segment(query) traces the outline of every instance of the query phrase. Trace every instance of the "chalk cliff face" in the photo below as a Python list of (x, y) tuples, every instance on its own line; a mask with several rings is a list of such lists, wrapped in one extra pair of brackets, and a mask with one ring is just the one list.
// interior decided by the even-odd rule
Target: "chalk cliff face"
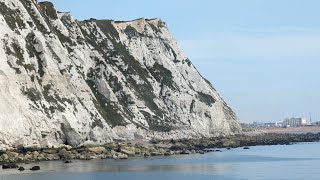
[(155, 138), (165, 139), (174, 138), (196, 138), (207, 136), (227, 135), (241, 131), (237, 117), (227, 105), (209, 82), (202, 77), (189, 60), (181, 51), (176, 42), (170, 34), (165, 23), (158, 19), (140, 19), (128, 22), (120, 22), (108, 20), (95, 20), (77, 21), (68, 13), (57, 12), (51, 3), (47, 2), (38, 3), (34, 0), (0, 0), (0, 148), (23, 146), (49, 147), (61, 144), (78, 145), (86, 141), (93, 141), (97, 143), (102, 143), (114, 140), (146, 139)]

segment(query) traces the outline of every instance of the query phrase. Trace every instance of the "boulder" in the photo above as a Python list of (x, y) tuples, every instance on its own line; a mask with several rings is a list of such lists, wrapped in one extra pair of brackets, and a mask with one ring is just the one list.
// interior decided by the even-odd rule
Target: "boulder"
[(32, 171), (36, 171), (40, 170), (40, 166), (35, 166), (30, 169)]
[(110, 152), (111, 156), (116, 155), (118, 153), (116, 151), (112, 150)]
[(4, 164), (2, 165), (2, 169), (16, 169), (20, 167), (15, 163), (7, 163), (9, 164)]
[(155, 151), (153, 152), (151, 152), (151, 156), (162, 156), (163, 154), (159, 152)]
[(61, 159), (71, 159), (71, 152), (66, 150), (67, 149), (61, 149), (58, 154), (59, 155)]
[(47, 138), (45, 138), (40, 141), (40, 146), (43, 148), (52, 148), (53, 145), (52, 144)]
[(64, 144), (61, 144), (57, 145), (52, 145), (52, 149), (65, 149), (69, 151), (72, 149), (73, 149), (73, 147), (69, 145)]
[(134, 147), (132, 146), (128, 146), (124, 145), (126, 146), (121, 146), (121, 149), (123, 149), (134, 152), (138, 150)]
[(105, 144), (105, 148), (110, 151), (111, 150), (112, 150), (117, 148), (117, 144), (113, 143), (107, 143), (109, 144)]
[(85, 141), (82, 145), (85, 147), (93, 147), (97, 144), (95, 142), (88, 140), (90, 141)]
[(42, 151), (43, 153), (52, 154), (56, 154), (57, 152), (57, 150), (55, 149), (43, 149)]
[(40, 153), (37, 157), (36, 159), (40, 161), (47, 159), (46, 158), (46, 153)]
[(40, 144), (34, 144), (30, 145), (26, 145), (22, 148), (26, 151), (37, 151), (41, 149), (41, 148)]
[(32, 154), (33, 158), (36, 159), (37, 159), (40, 154), (38, 151), (34, 151)]
[(8, 159), (16, 159), (19, 155), (19, 153), (14, 152), (10, 152), (10, 151), (6, 153), (8, 157)]
[(173, 155), (169, 152), (166, 152), (165, 151), (164, 156), (170, 156)]
[(97, 154), (101, 154), (105, 152), (106, 148), (105, 150), (105, 147), (91, 147), (86, 149), (90, 152), (93, 152)]
[(119, 160), (120, 159), (128, 159), (128, 155), (120, 153), (118, 155)]
[(129, 156), (133, 156), (136, 154), (134, 153), (136, 152), (125, 149), (121, 149), (121, 153), (125, 154)]
[(192, 152), (188, 150), (184, 150), (179, 154), (187, 155), (192, 154)]
[(80, 154), (78, 159), (83, 160), (89, 160), (93, 159), (92, 156), (91, 156), (87, 154)]
[(21, 166), (17, 169), (20, 171), (24, 171), (25, 169), (25, 168)]
[(60, 158), (61, 157), (57, 154), (45, 154), (44, 156), (44, 160), (50, 161), (55, 160), (59, 160)]
[(128, 155), (120, 153), (117, 153), (111, 156), (113, 157), (111, 158), (116, 159), (128, 159)]
[(25, 161), (24, 155), (23, 154), (19, 154), (19, 156), (15, 159), (19, 162), (21, 162)]

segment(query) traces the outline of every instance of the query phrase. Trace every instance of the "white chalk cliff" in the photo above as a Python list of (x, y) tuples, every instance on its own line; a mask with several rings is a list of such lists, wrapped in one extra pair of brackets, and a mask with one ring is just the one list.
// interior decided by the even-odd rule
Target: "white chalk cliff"
[(38, 2), (34, 0), (0, 0), (0, 148), (17, 147), (48, 147), (66, 144), (75, 146), (88, 141), (103, 143), (115, 140), (147, 139), (156, 138), (162, 139), (195, 138), (233, 134), (241, 131), (238, 119), (211, 84), (200, 75), (189, 59), (185, 56), (168, 30), (166, 24), (159, 19), (140, 19), (128, 22), (120, 22), (109, 20), (100, 20), (92, 19), (84, 21), (77, 21), (68, 13), (57, 12), (50, 2)]

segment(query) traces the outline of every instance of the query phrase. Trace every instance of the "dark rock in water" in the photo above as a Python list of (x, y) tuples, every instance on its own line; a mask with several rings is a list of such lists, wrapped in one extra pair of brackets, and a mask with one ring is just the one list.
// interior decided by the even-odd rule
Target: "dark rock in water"
[(159, 156), (164, 155), (159, 152), (155, 151), (156, 152), (151, 152), (151, 156)]
[(16, 164), (14, 163), (10, 163), (8, 164), (4, 164), (2, 165), (2, 169), (15, 169), (20, 167)]
[(18, 170), (20, 171), (24, 171), (26, 169), (24, 167), (20, 166)]
[(65, 162), (66, 164), (70, 163), (74, 163), (70, 160), (66, 160)]
[(30, 169), (31, 171), (35, 171), (40, 170), (40, 166), (35, 166)]
[(245, 147), (242, 149), (251, 149), (249, 147)]
[(144, 158), (147, 158), (152, 155), (149, 153), (144, 153), (143, 157), (144, 155)]
[(212, 149), (203, 149), (204, 152), (214, 152), (214, 150)]
[(219, 150), (215, 150), (215, 152), (222, 152), (222, 151), (218, 149)]
[(231, 150), (230, 146), (229, 148), (228, 146), (227, 150)]
[(188, 150), (185, 150), (180, 153), (180, 154), (184, 155), (188, 155), (192, 153)]

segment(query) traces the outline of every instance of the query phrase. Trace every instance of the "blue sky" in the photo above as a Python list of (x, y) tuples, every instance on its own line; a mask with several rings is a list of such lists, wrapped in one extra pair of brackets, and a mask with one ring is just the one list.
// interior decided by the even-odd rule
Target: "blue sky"
[(316, 0), (236, 0), (163, 0), (159, 1), (141, 0), (120, 0), (116, 1), (96, 0), (70, 0), (66, 1), (52, 0), (58, 10), (63, 11), (69, 11), (79, 20), (92, 18), (103, 19), (130, 20), (142, 17), (149, 18), (159, 17), (167, 23), (169, 28), (184, 51), (202, 74), (211, 82), (237, 114), (242, 122), (250, 122), (257, 121), (274, 122), (286, 117), (297, 116), (309, 117), (310, 112), (314, 121), (320, 120), (320, 10), (320, 1)]

